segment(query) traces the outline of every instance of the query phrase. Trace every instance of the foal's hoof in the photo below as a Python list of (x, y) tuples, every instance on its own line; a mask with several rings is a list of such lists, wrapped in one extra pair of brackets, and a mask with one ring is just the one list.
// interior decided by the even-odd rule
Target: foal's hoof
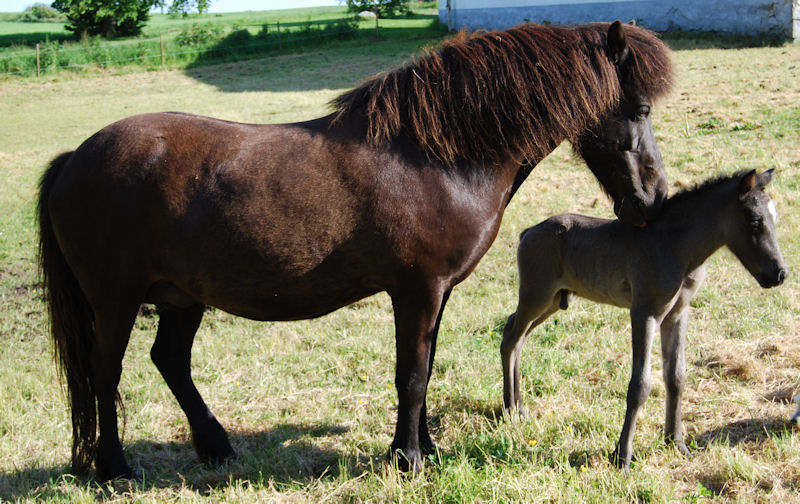
[(686, 442), (676, 442), (675, 441), (674, 446), (680, 454), (684, 456), (684, 457), (691, 458), (692, 455), (685, 443)]
[(521, 403), (516, 406), (504, 407), (504, 416), (513, 421), (518, 421), (516, 420), (524, 421), (528, 419), (528, 415), (526, 409)]
[(630, 471), (630, 465), (632, 457), (621, 456), (619, 452), (619, 446), (617, 446), (610, 456), (609, 459), (612, 464), (619, 469), (623, 470), (626, 476), (628, 476)]

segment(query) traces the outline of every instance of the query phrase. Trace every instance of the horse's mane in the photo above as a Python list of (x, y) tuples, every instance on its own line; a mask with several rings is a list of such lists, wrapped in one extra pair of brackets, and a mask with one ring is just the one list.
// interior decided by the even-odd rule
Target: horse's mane
[(526, 24), (504, 31), (493, 31), (470, 35), (463, 32), (416, 59), (383, 75), (376, 76), (334, 99), (335, 122), (352, 117), (362, 117), (367, 125), (367, 139), (375, 144), (389, 140), (402, 133), (414, 139), (428, 156), (449, 163), (459, 158), (481, 162), (496, 162), (512, 156), (521, 162), (541, 159), (566, 138), (572, 140), (598, 121), (604, 113), (617, 104), (622, 94), (622, 83), (646, 97), (656, 99), (671, 89), (672, 77), (668, 48), (650, 31), (630, 25), (623, 26), (630, 50), (623, 75), (608, 57), (606, 46), (608, 23), (598, 23), (569, 27), (561, 27)]

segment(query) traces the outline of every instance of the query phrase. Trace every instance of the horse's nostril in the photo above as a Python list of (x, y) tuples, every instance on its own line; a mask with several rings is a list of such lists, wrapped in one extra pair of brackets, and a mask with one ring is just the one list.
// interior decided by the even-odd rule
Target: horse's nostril
[(778, 285), (782, 284), (785, 279), (787, 275), (787, 274), (786, 270), (782, 268), (778, 272), (777, 277), (777, 281)]

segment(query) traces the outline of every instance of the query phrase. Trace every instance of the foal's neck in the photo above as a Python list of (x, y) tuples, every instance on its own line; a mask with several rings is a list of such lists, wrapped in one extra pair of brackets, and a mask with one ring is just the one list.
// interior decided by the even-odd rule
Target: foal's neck
[(673, 246), (687, 271), (691, 271), (701, 265), (715, 252), (727, 243), (727, 231), (726, 226), (727, 216), (731, 211), (730, 206), (714, 192), (709, 193), (687, 194), (682, 196), (680, 200), (669, 206), (657, 223), (662, 232), (665, 242)]

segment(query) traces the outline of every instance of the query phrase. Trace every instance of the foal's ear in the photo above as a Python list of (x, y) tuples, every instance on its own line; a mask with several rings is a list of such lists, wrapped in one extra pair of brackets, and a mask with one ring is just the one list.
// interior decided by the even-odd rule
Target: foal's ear
[(609, 56), (613, 63), (619, 65), (627, 58), (629, 51), (627, 40), (620, 21), (617, 20), (610, 25), (607, 36)]
[(752, 190), (756, 186), (757, 180), (756, 170), (752, 170), (745, 175), (740, 182), (739, 189), (740, 194), (744, 194)]
[(774, 177), (775, 169), (773, 168), (762, 173), (757, 176), (758, 181), (757, 182), (759, 187), (764, 187), (771, 182), (772, 178)]

